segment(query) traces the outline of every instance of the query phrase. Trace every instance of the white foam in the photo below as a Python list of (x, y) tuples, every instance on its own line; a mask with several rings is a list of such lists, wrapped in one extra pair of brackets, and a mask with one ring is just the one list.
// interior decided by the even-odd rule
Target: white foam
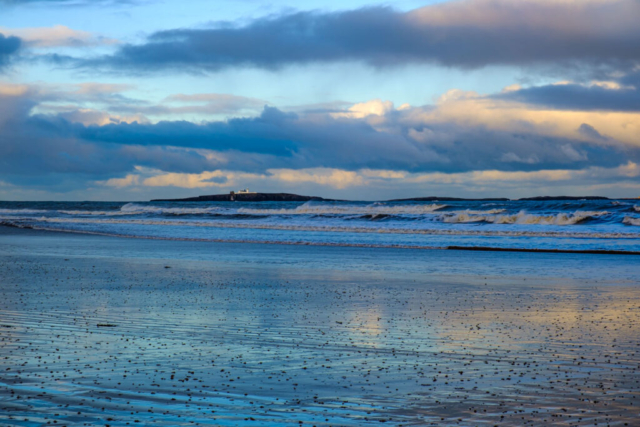
[(322, 205), (311, 202), (306, 203), (293, 209), (265, 209), (243, 208), (238, 209), (236, 213), (252, 215), (343, 215), (347, 216), (352, 215), (417, 215), (430, 214), (448, 206), (446, 205), (433, 204), (425, 205), (420, 204), (410, 205), (388, 205), (377, 203), (363, 206), (357, 205)]
[(182, 215), (187, 215), (210, 214), (221, 210), (221, 207), (193, 208), (173, 208), (154, 206), (149, 205), (145, 206), (132, 203), (126, 203), (120, 210), (121, 214), (131, 215), (148, 214), (159, 214)]
[(49, 218), (43, 217), (38, 219), (32, 218), (21, 218), (14, 220), (16, 225), (20, 225), (26, 223), (30, 225), (39, 224), (94, 224), (117, 225), (172, 226), (203, 227), (233, 229), (255, 229), (301, 231), (353, 233), (406, 234), (424, 235), (489, 236), (522, 237), (544, 237), (614, 239), (623, 238), (640, 239), (640, 234), (636, 233), (614, 232), (607, 232), (553, 231), (547, 230), (543, 231), (525, 230), (484, 230), (452, 229), (383, 228), (363, 225), (359, 226), (325, 226), (273, 224), (249, 222), (193, 221), (178, 220), (128, 219), (58, 218)]
[(506, 210), (505, 209), (501, 209), (481, 210), (474, 210), (466, 209), (468, 210), (457, 211), (453, 211), (449, 213), (464, 215), (462, 214), (471, 215), (493, 215), (497, 214), (502, 213)]
[(633, 207), (636, 212), (640, 212), (640, 206), (638, 205), (636, 205)]
[(187, 208), (167, 207), (129, 203), (125, 204), (119, 211), (93, 211), (63, 210), (58, 212), (69, 215), (96, 216), (114, 216), (151, 214), (156, 215), (204, 215), (214, 213), (232, 215), (238, 214), (247, 215), (340, 215), (348, 216), (369, 215), (420, 215), (429, 214), (446, 207), (446, 205), (431, 204), (427, 205), (387, 205), (379, 203), (364, 206), (354, 205), (322, 205), (308, 202), (302, 205), (292, 208), (271, 209), (241, 208), (237, 209), (217, 206), (201, 208)]
[(23, 209), (0, 209), (0, 214), (16, 215), (35, 214), (36, 214), (46, 213), (50, 211), (45, 210)]
[(507, 215), (476, 215), (469, 212), (460, 212), (450, 216), (448, 215), (443, 216), (442, 221), (449, 223), (461, 223), (486, 222), (496, 224), (516, 224), (539, 225), (575, 225), (587, 219), (609, 214), (607, 211), (577, 211), (573, 213), (560, 213), (556, 215), (539, 215), (529, 214), (525, 211), (521, 211), (517, 214)]
[(640, 226), (640, 218), (636, 218), (625, 216), (624, 220), (623, 221), (624, 224), (636, 226)]
[(118, 211), (98, 211), (76, 210), (60, 210), (57, 212), (68, 215), (89, 216), (110, 216), (127, 215), (131, 215), (131, 213), (124, 212)]

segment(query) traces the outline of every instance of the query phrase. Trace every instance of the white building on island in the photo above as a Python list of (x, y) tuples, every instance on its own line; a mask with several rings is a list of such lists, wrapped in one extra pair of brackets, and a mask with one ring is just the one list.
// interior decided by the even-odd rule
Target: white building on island
[(236, 196), (241, 195), (246, 195), (257, 194), (256, 192), (252, 192), (247, 188), (243, 189), (236, 192), (234, 191), (230, 191), (230, 201), (236, 201)]
[[(236, 192), (235, 193), (236, 194), (256, 194), (256, 192), (253, 192), (251, 191), (247, 188), (243, 189)], [(231, 194), (235, 194), (233, 193), (235, 192), (231, 192)]]

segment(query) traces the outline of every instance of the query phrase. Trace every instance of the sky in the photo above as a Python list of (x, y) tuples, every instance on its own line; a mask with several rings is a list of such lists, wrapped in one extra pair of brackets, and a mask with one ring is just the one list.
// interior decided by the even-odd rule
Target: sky
[(375, 2), (362, 0), (270, 0), (0, 0), (0, 200), (99, 200), (130, 201), (224, 193), (245, 188), (262, 192), (285, 192), (343, 199), (376, 200), (425, 196), (518, 198), (540, 195), (640, 197), (640, 0), (480, 0)]

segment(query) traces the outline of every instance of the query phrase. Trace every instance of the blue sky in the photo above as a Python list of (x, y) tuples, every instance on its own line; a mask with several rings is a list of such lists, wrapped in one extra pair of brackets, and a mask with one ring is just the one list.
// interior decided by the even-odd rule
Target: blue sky
[(219, 193), (247, 186), (258, 191), (285, 191), (331, 197), (375, 199), (431, 195), (473, 197), (575, 194), (640, 197), (640, 4), (634, 0), (494, 0), (366, 2), (211, 1), (137, 0), (0, 0), (0, 198), (6, 200), (128, 200)]

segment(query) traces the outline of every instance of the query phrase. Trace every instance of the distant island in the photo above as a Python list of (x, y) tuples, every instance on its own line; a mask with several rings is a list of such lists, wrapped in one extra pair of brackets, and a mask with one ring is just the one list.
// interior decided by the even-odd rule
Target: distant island
[[(155, 202), (218, 202), (231, 201), (254, 202), (296, 202), (319, 201), (346, 201), (344, 200), (328, 199), (315, 196), (308, 196), (286, 193), (268, 193), (252, 192), (247, 189), (236, 191), (232, 191), (228, 194), (206, 195), (194, 197), (175, 199), (155, 199), (150, 201)], [(388, 200), (388, 202), (434, 202), (438, 201), (443, 202), (468, 201), (495, 201), (504, 202), (513, 200), (508, 198), (462, 198), (430, 196), (428, 197), (423, 197), (396, 199)], [(601, 196), (540, 196), (536, 197), (513, 199), (519, 201), (550, 201), (573, 200), (610, 200), (609, 198)]]
[(600, 196), (586, 196), (582, 197), (568, 196), (537, 196), (539, 197), (521, 198), (517, 200), (524, 201), (548, 201), (569, 200), (610, 200), (609, 198)]
[(511, 199), (505, 198), (464, 198), (442, 197), (431, 196), (429, 197), (422, 197), (414, 198), (398, 199), (388, 200), (391, 202), (420, 201), (508, 201)]
[(501, 198), (465, 198), (443, 197), (424, 197), (388, 200), (391, 202), (425, 201), (431, 202), (436, 201), (480, 201), (548, 201), (571, 200), (610, 200), (609, 198), (600, 196), (586, 196), (582, 197), (572, 196), (541, 196), (517, 199)]
[(265, 193), (251, 192), (247, 190), (243, 190), (236, 192), (231, 192), (227, 194), (209, 195), (177, 199), (160, 199), (150, 200), (153, 202), (216, 202), (231, 201), (254, 202), (295, 202), (318, 201), (336, 201), (332, 199), (327, 199), (320, 197), (299, 195), (287, 193)]

